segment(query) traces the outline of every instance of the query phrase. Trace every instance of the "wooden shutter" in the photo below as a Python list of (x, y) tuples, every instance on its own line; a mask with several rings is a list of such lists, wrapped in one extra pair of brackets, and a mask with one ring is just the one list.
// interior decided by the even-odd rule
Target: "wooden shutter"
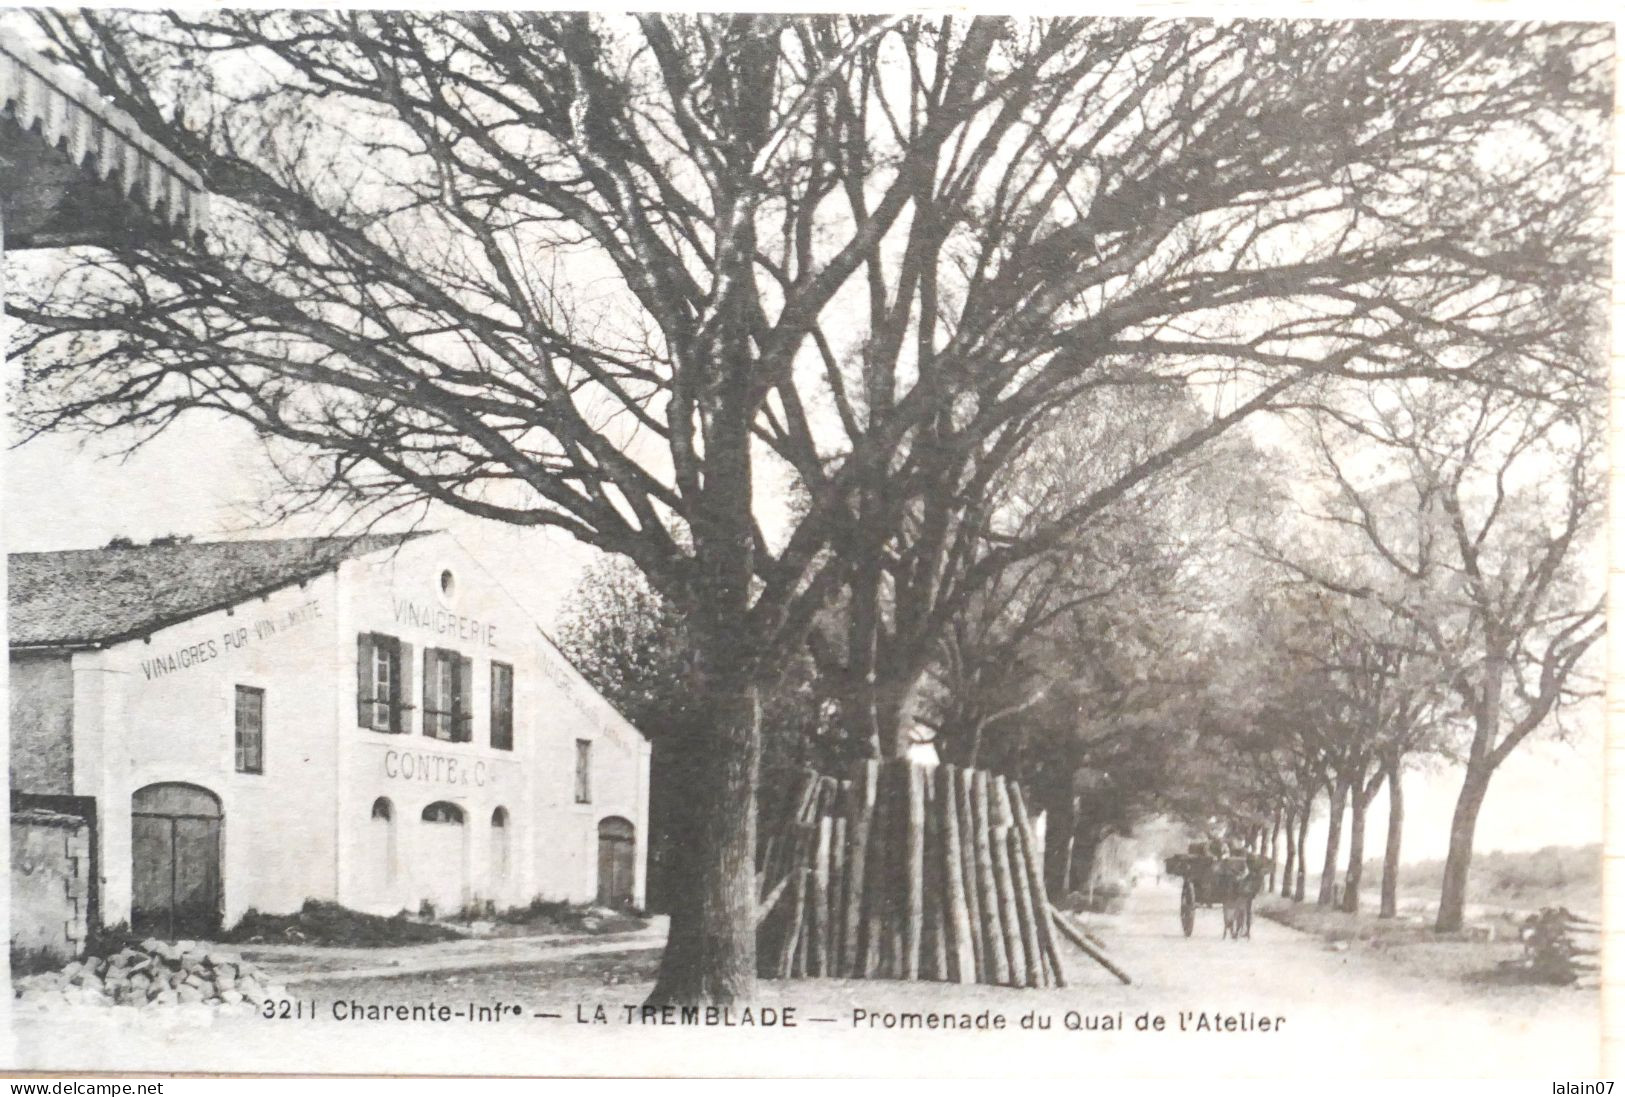
[(357, 638), (357, 717), (359, 726), (369, 728), (373, 727), (373, 708), (371, 703), (373, 696), (373, 674), (374, 644), (373, 637), (367, 633), (360, 633)]
[(427, 647), (423, 651), (422, 669), (423, 673), (423, 725), (422, 730), (424, 735), (431, 735), (438, 731), (439, 716), (431, 716), (431, 713), (438, 713), (442, 708), (442, 701), (439, 695), (439, 676), (437, 672), (439, 657), (438, 649)]
[(508, 664), (492, 660), (490, 683), (491, 688), (489, 741), (492, 748), (513, 750), (513, 727), (514, 723), (513, 694), (514, 675), (512, 667)]
[(393, 701), (393, 731), (404, 734), (413, 734), (415, 730), (414, 715), (416, 711), (414, 687), (414, 646), (403, 641), (398, 646), (396, 691)]
[(456, 700), (455, 705), (456, 721), (453, 739), (457, 741), (472, 741), (473, 701), (472, 658), (465, 656), (457, 656), (455, 679)]

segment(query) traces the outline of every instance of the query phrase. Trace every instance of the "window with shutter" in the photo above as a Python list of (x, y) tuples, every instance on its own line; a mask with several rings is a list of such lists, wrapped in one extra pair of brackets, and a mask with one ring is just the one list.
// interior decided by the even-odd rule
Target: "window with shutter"
[(403, 731), (402, 718), (404, 709), (401, 676), (401, 644), (395, 637), (373, 633), (358, 634), (357, 657), (357, 701), (358, 725), (386, 733)]
[(373, 706), (374, 702), (373, 671), (374, 654), (372, 634), (362, 633), (357, 636), (357, 722), (359, 727), (370, 728), (374, 726)]
[(469, 741), (472, 722), (472, 701), (470, 683), (472, 661), (446, 649), (425, 648), (423, 667), (424, 679), (423, 734), (428, 737), (452, 742)]
[(472, 661), (471, 657), (457, 657), (456, 661), (454, 682), (455, 694), (456, 732), (454, 741), (465, 742), (473, 742), (473, 714)]
[(397, 641), (397, 655), (395, 661), (398, 683), (394, 693), (394, 715), (390, 731), (400, 734), (413, 734), (413, 717), (416, 712), (414, 682), (414, 650), (411, 644)]
[(490, 744), (493, 749), (513, 750), (513, 669), (509, 664), (493, 661), (491, 665), (491, 689)]
[(374, 687), (374, 718), (372, 726), (379, 730), (394, 731), (394, 702), (398, 689), (398, 665), (388, 644), (381, 642), (379, 638), (374, 638), (374, 669), (373, 673)]
[(425, 648), (423, 660), (423, 721), (422, 732), (425, 737), (441, 738), (444, 712), (440, 699), (442, 695), (441, 668), (442, 662), (440, 649)]

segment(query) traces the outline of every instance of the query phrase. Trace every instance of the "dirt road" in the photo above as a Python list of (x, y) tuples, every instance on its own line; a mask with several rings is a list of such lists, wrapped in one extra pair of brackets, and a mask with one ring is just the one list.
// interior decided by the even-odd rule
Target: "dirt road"
[[(313, 974), (289, 987), (316, 1019), (193, 1019), (105, 1010), (88, 1017), (15, 1017), (10, 1062), (67, 1069), (86, 1066), (86, 1048), (99, 1049), (132, 1068), (514, 1073), (873, 1074), (1131, 1076), (1485, 1076), (1575, 1079), (1599, 1075), (1600, 1022), (1594, 993), (1494, 986), (1423, 976), (1363, 950), (1335, 951), (1316, 938), (1258, 919), (1250, 942), (1222, 940), (1218, 910), (1200, 911), (1195, 936), (1183, 938), (1177, 919), (1178, 890), (1167, 884), (1139, 888), (1122, 914), (1098, 921), (1113, 960), (1135, 978), (1125, 987), (1075, 949), (1068, 952), (1070, 987), (1046, 991), (838, 980), (764, 981), (758, 1004), (794, 1016), (796, 1028), (695, 1027), (635, 1021), (626, 1011), (643, 1001), (659, 955), (652, 940), (638, 940), (624, 953), (476, 958), (458, 968), (431, 962), (402, 974), (381, 957), (362, 970)], [(333, 1013), (361, 1005), (518, 1004), (499, 1024), (356, 1023)], [(1002, 1017), (1003, 1031), (957, 1025)]]
[(1317, 1072), (1549, 1076), (1598, 1069), (1601, 1030), (1598, 994), (1564, 989), (1501, 986), (1428, 976), (1357, 945), (1338, 951), (1320, 939), (1256, 917), (1250, 941), (1224, 940), (1219, 909), (1199, 909), (1193, 936), (1185, 939), (1179, 926), (1177, 880), (1159, 886), (1144, 885), (1131, 894), (1123, 913), (1102, 923), (1112, 959), (1134, 977), (1135, 986), (1112, 990), (1101, 971), (1087, 972), (1087, 958), (1075, 953), (1074, 972), (1118, 1001), (1130, 1000), (1166, 1014), (1199, 1011), (1285, 1017), (1278, 1056), (1266, 1050), (1256, 1072), (1272, 1073), (1303, 1057), (1307, 1067), (1323, 1051)]

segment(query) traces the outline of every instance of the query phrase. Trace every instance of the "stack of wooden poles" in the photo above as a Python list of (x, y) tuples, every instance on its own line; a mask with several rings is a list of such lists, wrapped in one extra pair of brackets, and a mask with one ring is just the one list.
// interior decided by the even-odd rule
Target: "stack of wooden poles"
[(758, 956), (762, 975), (780, 978), (819, 976), (983, 983), (1020, 987), (1065, 986), (1065, 975), (1043, 876), (1042, 859), (1019, 785), (987, 771), (871, 760), (857, 765), (844, 781), (807, 771), (792, 790), (784, 818), (768, 826), (759, 850)]

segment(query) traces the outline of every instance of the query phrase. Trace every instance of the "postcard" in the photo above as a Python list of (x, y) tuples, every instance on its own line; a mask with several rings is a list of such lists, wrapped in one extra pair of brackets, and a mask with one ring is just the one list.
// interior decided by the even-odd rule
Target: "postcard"
[(1619, 1065), (1603, 1021), (1608, 445), (1615, 26), (1603, 20), (1513, 21), (1485, 7), (1447, 20), (997, 11), (766, 13), (225, 9), (0, 11), (0, 196), (8, 436), (4, 512), (10, 808), (8, 1071), (482, 1075), (1533, 1076), (1579, 1085)]

